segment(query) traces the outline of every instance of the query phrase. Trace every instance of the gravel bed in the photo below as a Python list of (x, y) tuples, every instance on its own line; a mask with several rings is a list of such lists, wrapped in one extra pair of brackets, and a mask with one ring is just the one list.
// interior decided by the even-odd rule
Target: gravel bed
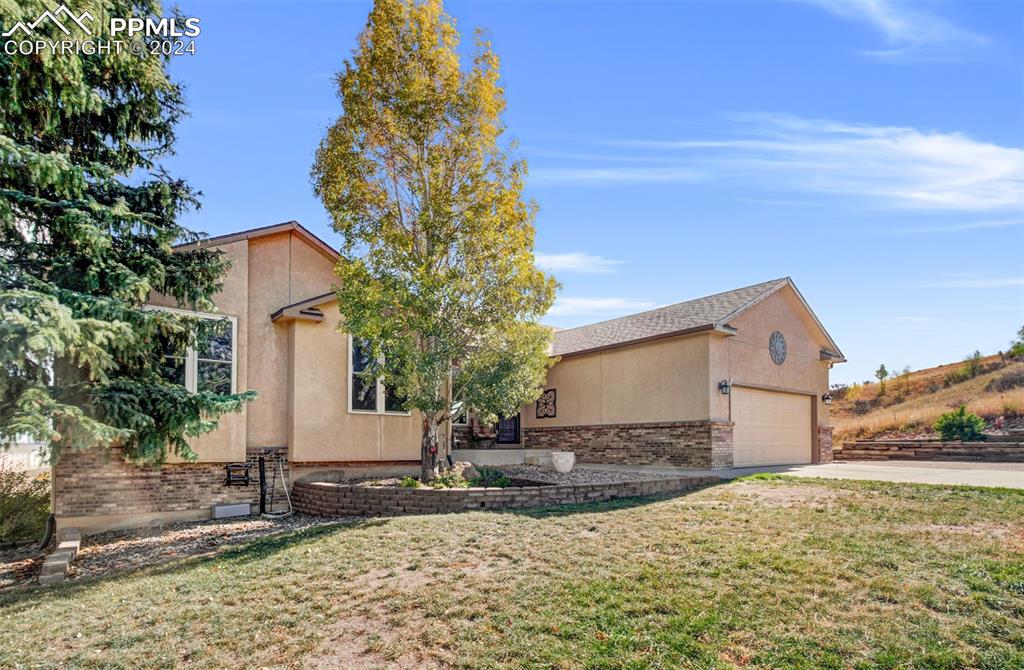
[(679, 475), (660, 473), (636, 471), (618, 471), (591, 469), (584, 467), (577, 467), (568, 473), (558, 473), (549, 466), (531, 465), (506, 465), (494, 466), (510, 478), (524, 480), (529, 480), (554, 484), (583, 484), (606, 483), (671, 478)]
[[(278, 519), (252, 517), (173, 524), (150, 528), (108, 532), (84, 537), (78, 556), (71, 566), (68, 575), (69, 579), (101, 576), (116, 570), (141, 568), (151, 564), (192, 556), (212, 554), (226, 546), (286, 532), (302, 530), (318, 526), (344, 523), (347, 519), (316, 517), (296, 514)], [(17, 556), (11, 552), (0, 556), (0, 589), (29, 584), (34, 580), (42, 561), (42, 556)]]

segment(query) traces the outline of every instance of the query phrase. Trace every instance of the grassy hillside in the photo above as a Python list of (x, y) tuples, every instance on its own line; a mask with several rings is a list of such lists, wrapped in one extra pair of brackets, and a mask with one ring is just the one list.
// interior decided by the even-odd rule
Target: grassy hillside
[(974, 367), (962, 362), (916, 371), (887, 380), (883, 391), (879, 383), (861, 384), (834, 389), (831, 413), (836, 443), (856, 438), (933, 437), (932, 425), (940, 415), (963, 404), (971, 411), (985, 418), (992, 430), (997, 419), (1002, 416), (1005, 427), (1020, 427), (1024, 420), (1024, 361), (1004, 359), (997, 355), (980, 358)]

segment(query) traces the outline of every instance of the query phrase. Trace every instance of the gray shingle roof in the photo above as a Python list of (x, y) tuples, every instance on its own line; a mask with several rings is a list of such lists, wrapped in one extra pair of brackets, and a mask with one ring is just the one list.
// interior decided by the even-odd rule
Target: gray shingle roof
[(781, 278), (648, 311), (580, 327), (557, 331), (553, 334), (552, 355), (565, 355), (664, 336), (683, 331), (705, 327), (713, 327), (738, 310), (755, 302), (781, 285), (789, 282), (789, 278)]

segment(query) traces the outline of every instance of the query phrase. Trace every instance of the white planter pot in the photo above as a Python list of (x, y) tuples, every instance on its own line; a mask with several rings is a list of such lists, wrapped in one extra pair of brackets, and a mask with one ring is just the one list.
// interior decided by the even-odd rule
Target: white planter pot
[(552, 452), (551, 454), (552, 464), (555, 470), (560, 473), (568, 473), (573, 469), (575, 462), (575, 452)]

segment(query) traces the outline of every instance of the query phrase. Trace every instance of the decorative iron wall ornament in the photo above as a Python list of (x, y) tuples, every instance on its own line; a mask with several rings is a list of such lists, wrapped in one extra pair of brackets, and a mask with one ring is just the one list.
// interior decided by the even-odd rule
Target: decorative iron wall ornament
[(549, 389), (544, 391), (540, 397), (536, 402), (536, 419), (549, 418), (556, 418), (556, 389)]
[(774, 363), (778, 365), (782, 365), (786, 359), (787, 351), (787, 347), (785, 339), (781, 332), (775, 331), (770, 335), (769, 348), (771, 357)]

